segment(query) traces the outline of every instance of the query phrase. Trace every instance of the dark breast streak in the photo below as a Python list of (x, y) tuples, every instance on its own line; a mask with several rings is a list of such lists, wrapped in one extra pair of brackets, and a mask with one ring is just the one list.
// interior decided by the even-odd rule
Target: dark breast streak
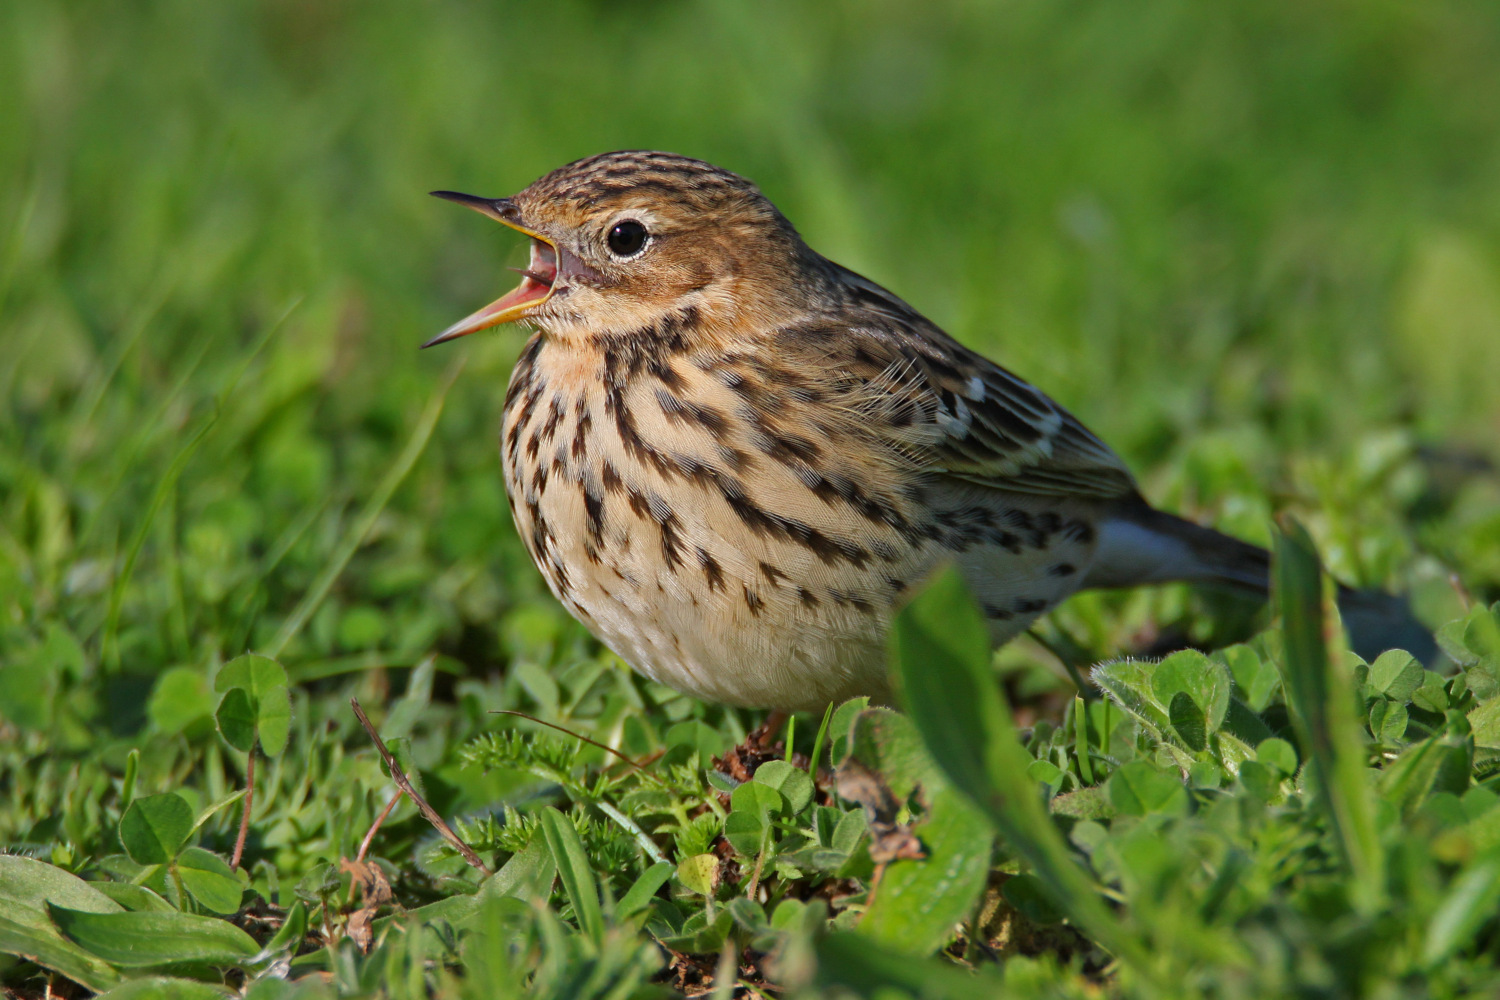
[[(514, 372), (505, 405), (502, 445), (508, 493), (520, 535), (559, 598), (576, 610), (581, 575), (618, 575), (624, 564), (648, 559), (658, 575), (712, 595), (738, 595), (743, 612), (759, 617), (777, 599), (800, 612), (826, 605), (869, 611), (890, 606), (904, 587), (891, 587), (891, 564), (906, 562), (905, 549), (942, 537), (942, 529), (922, 523), (908, 510), (913, 499), (862, 478), (838, 440), (798, 419), (818, 390), (804, 375), (730, 358), (689, 357), (671, 328), (664, 337), (608, 337), (587, 364), (538, 339), (529, 344)], [(592, 366), (598, 380), (580, 379)], [(620, 551), (629, 539), (630, 557)]]

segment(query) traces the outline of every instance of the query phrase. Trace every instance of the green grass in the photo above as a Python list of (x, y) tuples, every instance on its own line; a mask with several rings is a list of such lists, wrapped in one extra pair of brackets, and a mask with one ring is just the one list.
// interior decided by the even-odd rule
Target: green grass
[[(1460, 995), (1496, 985), (1496, 628), (1484, 610), (1500, 587), (1500, 12), (1483, 2), (869, 4), (232, 2), (79, 3), (0, 6), (0, 848), (62, 868), (0, 868), (0, 985), (39, 996), (38, 947), (94, 987), (152, 970), (62, 942), (112, 940), (96, 919), (49, 916), (43, 898), (72, 910), (151, 907), (130, 883), (155, 886), (165, 920), (201, 916), (214, 931), (158, 930), (155, 939), (220, 943), (168, 972), (281, 997), (275, 974), (329, 973), (309, 994), (639, 996), (713, 982), (726, 940), (743, 949), (747, 983), (766, 975), (804, 994), (989, 996), (998, 980), (1021, 995)], [(931, 857), (891, 863), (870, 900), (880, 839), (852, 786), (810, 797), (784, 767), (727, 796), (706, 758), (739, 740), (757, 716), (693, 702), (630, 675), (552, 602), (509, 524), (494, 445), (502, 392), (521, 334), (505, 332), (418, 354), (416, 344), (506, 288), (517, 239), (424, 193), (437, 187), (507, 195), (563, 161), (639, 146), (697, 155), (754, 177), (819, 250), (891, 287), (962, 339), (1046, 388), (1126, 456), (1153, 501), (1264, 544), (1280, 511), (1301, 520), (1331, 572), (1348, 583), (1407, 591), (1457, 661), (1442, 678), (1320, 654), (1279, 627), (1215, 660), (1125, 661), (1096, 674), (1110, 697), (1077, 702), (1056, 653), (1078, 668), (1165, 648), (1246, 640), (1268, 621), (1254, 609), (1180, 588), (1078, 597), (1028, 638), (977, 668), (973, 649), (944, 652), (952, 670), (997, 669), (1025, 729), (1026, 788), (1014, 785), (1017, 744), (996, 712), (973, 719), (974, 760), (955, 760), (929, 718), (842, 713), (820, 744), (881, 776)], [(393, 789), (346, 703), (356, 695), (438, 809), (500, 874), (484, 887), (403, 801), (371, 846), (410, 918), (381, 907), (367, 956), (344, 933), (358, 896), (341, 870)], [(239, 819), (246, 724), (276, 734), (275, 683), (217, 721), (220, 666), (248, 650), (273, 655), (287, 674), (288, 748), (258, 765), (237, 924), (265, 954), (247, 957), (220, 910)], [(654, 762), (642, 772), (495, 708), (525, 711)], [(165, 816), (153, 849), (136, 836), (152, 809)], [(811, 753), (821, 720), (802, 718), (794, 742)], [(176, 793), (201, 826), (178, 831)], [(965, 875), (935, 886), (938, 859)]]

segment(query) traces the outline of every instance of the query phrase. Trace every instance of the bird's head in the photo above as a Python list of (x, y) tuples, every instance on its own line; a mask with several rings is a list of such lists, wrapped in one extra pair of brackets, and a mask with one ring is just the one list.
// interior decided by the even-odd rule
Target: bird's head
[(695, 328), (730, 329), (744, 325), (772, 325), (816, 291), (822, 260), (805, 246), (793, 227), (750, 181), (701, 161), (659, 152), (615, 152), (581, 160), (555, 170), (510, 198), (489, 199), (442, 190), (432, 194), (471, 208), (531, 238), (531, 258), (518, 287), (429, 340), (425, 347), (514, 320), (525, 320), (558, 339), (648, 334), (690, 317)]

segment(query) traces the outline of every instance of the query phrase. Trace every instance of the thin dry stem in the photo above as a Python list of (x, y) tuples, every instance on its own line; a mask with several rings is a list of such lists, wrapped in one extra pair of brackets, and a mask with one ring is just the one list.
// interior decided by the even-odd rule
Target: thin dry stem
[(389, 815), (405, 793), (403, 789), (398, 788), (397, 792), (373, 823), (362, 841), (355, 860), (359, 862), (363, 862), (374, 837)]
[(351, 698), (350, 703), (357, 718), (371, 739), (388, 768), (394, 781), (417, 807), (425, 819), (450, 843), (470, 865), (480, 870), (487, 876), (494, 873), (472, 849), (457, 836), (443, 819), (416, 791), (366, 716), (356, 698)]
[(239, 868), (249, 827), (254, 788), (254, 782), (256, 751), (257, 744), (253, 744), (247, 756), (246, 786), (241, 819), (230, 863), (232, 869)]
[(641, 764), (616, 749), (559, 725), (536, 717), (527, 713), (515, 710), (492, 710), (492, 714), (515, 716), (553, 729), (609, 753), (638, 771), (645, 777), (657, 784), (662, 785), (661, 781)]

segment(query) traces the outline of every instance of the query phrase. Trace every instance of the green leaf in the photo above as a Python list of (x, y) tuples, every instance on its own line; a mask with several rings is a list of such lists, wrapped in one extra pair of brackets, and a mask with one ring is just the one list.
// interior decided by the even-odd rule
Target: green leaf
[(1436, 631), (1434, 636), (1440, 649), (1455, 663), (1464, 668), (1472, 667), (1478, 663), (1478, 658), (1468, 648), (1464, 640), (1465, 633), (1468, 623), (1468, 618), (1447, 622)]
[(1467, 739), (1445, 732), (1412, 745), (1380, 774), (1380, 787), (1384, 798), (1396, 807), (1402, 817), (1408, 817), (1421, 807), (1434, 792), (1462, 793), (1467, 789), (1472, 758), (1472, 747)]
[(1084, 785), (1093, 786), (1096, 782), (1092, 759), (1092, 750), (1089, 729), (1089, 715), (1094, 715), (1097, 728), (1105, 744), (1109, 743), (1110, 729), (1108, 722), (1108, 702), (1101, 702), (1096, 709), (1090, 709), (1082, 696), (1075, 695), (1070, 706), (1074, 735), (1073, 756), (1077, 763), (1080, 778)]
[(1463, 635), (1464, 644), (1473, 654), (1477, 665), (1493, 679), (1500, 680), (1500, 610), (1478, 606), (1470, 612), (1465, 625)]
[(726, 908), (730, 913), (734, 921), (745, 931), (753, 935), (758, 935), (770, 930), (770, 924), (760, 904), (742, 895), (730, 900)]
[(140, 754), (139, 748), (132, 748), (126, 756), (125, 769), (121, 782), (119, 808), (122, 810), (128, 807), (134, 798), (136, 781), (138, 777)]
[(1289, 777), (1296, 773), (1298, 763), (1295, 749), (1290, 743), (1278, 738), (1271, 738), (1261, 741), (1256, 748), (1256, 758), (1259, 762), (1275, 768), (1283, 775)]
[(695, 719), (676, 724), (667, 730), (664, 739), (666, 746), (671, 747), (683, 746), (691, 748), (697, 754), (702, 766), (707, 767), (710, 758), (724, 752), (729, 743), (721, 733), (700, 720)]
[(646, 908), (659, 890), (671, 877), (675, 870), (670, 863), (660, 862), (651, 866), (637, 879), (616, 904), (615, 913), (617, 919), (624, 919)]
[(920, 860), (905, 859), (892, 862), (882, 875), (875, 898), (860, 923), (859, 930), (887, 948), (924, 955), (933, 953), (952, 939), (960, 923), (969, 916), (984, 889), (992, 852), (993, 829), (980, 811), (955, 790), (946, 787), (935, 795), (928, 816), (913, 828), (928, 856)]
[(193, 821), (193, 832), (200, 830), (206, 822), (219, 812), (229, 806), (242, 800), (247, 792), (246, 788), (240, 788), (228, 793), (219, 799), (205, 806), (198, 811)]
[(788, 811), (793, 815), (800, 814), (811, 802), (814, 790), (812, 782), (807, 773), (782, 760), (773, 760), (762, 763), (753, 776), (753, 781), (775, 789), (785, 799)]
[(45, 903), (49, 900), (78, 910), (102, 913), (122, 912), (120, 905), (100, 893), (98, 887), (101, 883), (88, 882), (58, 867), (31, 858), (0, 854), (0, 915), (40, 928), (51, 928), (51, 923), (45, 912)]
[(1412, 695), (1411, 702), (1414, 707), (1437, 713), (1444, 713), (1449, 708), (1449, 700), (1445, 679), (1435, 671), (1423, 670), (1423, 683)]
[(752, 781), (740, 785), (732, 792), (730, 804), (732, 811), (751, 814), (766, 818), (781, 810), (783, 803), (782, 796), (773, 787)]
[(735, 925), (733, 915), (727, 907), (718, 909), (711, 920), (706, 910), (700, 910), (692, 914), (683, 923), (680, 934), (662, 939), (661, 943), (672, 949), (683, 952), (701, 954), (719, 952)]
[(196, 847), (190, 847), (183, 850), (175, 861), (174, 870), (191, 896), (209, 912), (228, 915), (239, 911), (243, 888), (228, 864), (209, 851)]
[(829, 846), (834, 850), (847, 854), (855, 849), (868, 830), (867, 820), (862, 810), (858, 809), (841, 814), (829, 840)]
[(1283, 684), (1302, 750), (1301, 757), (1314, 772), (1317, 805), (1328, 817), (1347, 868), (1352, 900), (1360, 913), (1375, 913), (1383, 903), (1385, 882), (1383, 853), (1375, 826), (1373, 797), (1364, 762), (1364, 740), (1357, 717), (1353, 680), (1343, 657), (1331, 657), (1325, 643), (1326, 613), (1321, 570), (1311, 539), (1300, 525), (1290, 521), (1286, 531), (1277, 533), (1273, 569), (1275, 603), (1284, 636)]
[(1039, 759), (1033, 761), (1027, 768), (1028, 776), (1044, 784), (1055, 785), (1060, 784), (1066, 773), (1056, 765), (1047, 760)]
[(1399, 744), (1403, 742), (1409, 718), (1409, 713), (1406, 705), (1382, 699), (1375, 700), (1370, 709), (1368, 721), (1371, 732), (1379, 742), (1389, 745)]
[[(395, 739), (409, 737), (415, 725), (429, 710), (437, 660), (435, 654), (423, 658), (411, 672), (405, 693), (396, 701), (381, 728), (381, 734), (388, 743)], [(544, 675), (552, 688), (552, 699), (550, 704), (544, 704), (545, 709), (550, 715), (556, 712), (556, 683), (549, 675)], [(526, 668), (535, 669), (527, 663)]]
[(869, 698), (862, 696), (845, 701), (836, 708), (829, 724), (829, 732), (831, 737), (830, 752), (830, 761), (835, 768), (844, 761), (850, 749), (850, 736), (855, 719), (869, 707)]
[(267, 958), (292, 954), (300, 947), (307, 933), (308, 927), (308, 918), (306, 904), (298, 899), (288, 910), (280, 927), (272, 938), (265, 945), (257, 959), (263, 961)]
[(174, 912), (175, 908), (158, 894), (144, 886), (126, 882), (95, 882), (89, 884), (98, 891), (118, 903), (126, 910), (156, 912)]
[(825, 925), (828, 912), (827, 903), (819, 898), (809, 902), (793, 898), (786, 898), (776, 905), (770, 919), (770, 925), (773, 930), (812, 937), (820, 933)]
[(206, 726), (205, 720), (213, 714), (214, 707), (203, 672), (199, 668), (179, 666), (170, 668), (158, 676), (147, 707), (147, 715), (156, 729), (166, 735), (175, 735), (192, 729), (191, 735), (197, 735), (200, 728)]
[(975, 971), (957, 968), (953, 963), (934, 959), (915, 960), (907, 951), (872, 948), (868, 937), (862, 933), (833, 933), (816, 942), (817, 962), (816, 985), (824, 995), (832, 995), (834, 988), (842, 988), (862, 997), (891, 997), (897, 989), (924, 1000), (988, 1000), (1011, 995), (1001, 974), (986, 968)]
[(325, 897), (342, 888), (342, 880), (334, 865), (326, 862), (316, 866), (300, 879), (293, 888), (294, 895), (310, 904), (321, 903)]
[(241, 686), (232, 688), (222, 697), (215, 717), (221, 734), (230, 745), (243, 752), (249, 752), (259, 737), (262, 750), (270, 756), (277, 756), (284, 751), (289, 738), (291, 715), (290, 695), (287, 688), (276, 686), (257, 696)]
[(825, 709), (820, 724), (816, 732), (813, 747), (808, 766), (808, 772), (810, 776), (815, 775), (821, 766), (824, 750), (835, 706), (831, 702)]
[(1224, 780), (1225, 774), (1224, 769), (1212, 759), (1204, 759), (1192, 762), (1188, 770), (1188, 784), (1190, 788), (1205, 789), (1214, 789), (1220, 787)]
[[(991, 660), (987, 630), (959, 574), (952, 568), (941, 575), (900, 614), (891, 631), (891, 649), (903, 702), (929, 753), (956, 785), (978, 800), (989, 800), (993, 794), (985, 759), (980, 752), (1009, 721), (1008, 714), (998, 700), (998, 683), (990, 668)], [(1001, 750), (998, 739), (992, 749)]]
[[(405, 926), (411, 921), (435, 925), (446, 922), (456, 928), (469, 927), (486, 918), (483, 914), (500, 912), (513, 913), (512, 903), (524, 913), (533, 913), (532, 906), (546, 906), (558, 870), (543, 833), (532, 837), (524, 849), (516, 853), (493, 875), (485, 879), (472, 895), (454, 895), (403, 913), (394, 913), (375, 920), (377, 934), (392, 925)], [(503, 903), (501, 911), (487, 907), (489, 902)]]
[(176, 793), (169, 792), (135, 799), (126, 810), (119, 823), (119, 836), (131, 860), (143, 865), (170, 863), (182, 847), (193, 828), (193, 812), (187, 801)]
[(723, 830), (725, 838), (736, 852), (743, 857), (753, 858), (761, 852), (767, 841), (770, 825), (765, 817), (749, 812), (734, 812), (725, 818)]
[[(532, 913), (531, 906), (543, 906), (550, 895), (557, 868), (547, 844), (545, 834), (532, 837), (524, 849), (514, 854), (495, 874), (484, 880), (473, 895), (455, 895), (403, 913), (396, 913), (377, 919), (374, 924), (377, 933), (392, 925), (403, 926), (414, 920), (422, 924), (438, 924), (445, 922), (455, 927), (471, 927), (488, 913), (511, 912), (509, 904), (520, 906), (523, 913)], [(485, 905), (491, 901), (507, 904), (503, 910), (495, 910)]]
[(849, 735), (849, 750), (845, 757), (856, 759), (881, 776), (898, 802), (907, 801), (920, 784), (932, 792), (947, 781), (924, 744), (920, 733), (910, 718), (885, 708), (871, 708), (860, 711), (853, 719)]
[(1247, 704), (1232, 698), (1221, 733), (1230, 735), (1250, 748), (1273, 736), (1271, 731), (1262, 718), (1253, 711)]
[(1500, 750), (1500, 697), (1482, 703), (1470, 712), (1467, 718), (1472, 731), (1475, 744), (1480, 747)]
[(1157, 703), (1170, 706), (1177, 693), (1185, 693), (1197, 707), (1202, 718), (1206, 746), (1206, 737), (1218, 731), (1228, 710), (1233, 683), (1229, 670), (1225, 665), (1195, 650), (1183, 650), (1168, 656), (1156, 668), (1152, 675), (1152, 689)]
[(107, 964), (74, 943), (65, 939), (50, 925), (44, 930), (23, 924), (6, 916), (0, 916), (0, 955), (20, 957), (61, 974), (91, 990), (100, 991), (107, 989), (119, 981), (119, 974)]
[(245, 654), (226, 663), (215, 678), (214, 690), (221, 693), (239, 687), (254, 697), (260, 697), (277, 687), (286, 688), (290, 682), (283, 667), (273, 659), (257, 654)]
[(188, 979), (165, 977), (145, 977), (128, 981), (103, 994), (98, 1000), (222, 1000), (236, 996), (235, 991), (224, 986)]
[(731, 811), (724, 822), (724, 836), (738, 853), (747, 857), (755, 857), (764, 848), (771, 829), (770, 817), (782, 809), (783, 799), (776, 790), (767, 785), (751, 781), (738, 786), (731, 795)]
[(57, 867), (29, 858), (0, 854), (0, 954), (21, 956), (45, 968), (51, 969), (93, 990), (105, 990), (119, 981), (118, 973), (94, 956), (60, 935), (46, 913), (46, 903), (50, 899), (78, 910), (100, 913), (119, 913), (120, 906), (89, 883)]
[(547, 898), (558, 868), (543, 836), (533, 837), (525, 848), (511, 857), (496, 873), (481, 884), (477, 897), (512, 897), (527, 901)]
[(1444, 961), (1469, 942), (1483, 925), (1492, 919), (1500, 905), (1500, 859), (1489, 858), (1455, 879), (1444, 899), (1429, 922), (1423, 950), (1423, 961), (1430, 966), (1434, 966)]
[(1255, 712), (1264, 711), (1280, 686), (1280, 676), (1274, 664), (1263, 659), (1255, 649), (1246, 645), (1235, 645), (1219, 651), (1215, 655), (1223, 660), (1231, 671), (1236, 685), (1240, 688), (1249, 707)]
[(245, 688), (234, 687), (222, 696), (215, 718), (220, 734), (234, 749), (249, 753), (255, 744), (257, 715), (255, 704), (250, 693)]
[(257, 715), (257, 727), (262, 751), (270, 757), (279, 756), (286, 748), (289, 741), (291, 720), (291, 702), (289, 690), (285, 687), (275, 687), (258, 696)]
[(1240, 785), (1264, 802), (1273, 802), (1280, 793), (1281, 780), (1278, 769), (1258, 761), (1251, 760), (1241, 763), (1237, 777)]
[(273, 757), (283, 752), (289, 739), (291, 710), (286, 671), (276, 661), (256, 654), (247, 654), (225, 664), (215, 679), (215, 690), (224, 692), (216, 713), (216, 719), (221, 733), (231, 746), (248, 753), (258, 737), (264, 752)]
[(1207, 747), (1207, 722), (1202, 710), (1186, 691), (1177, 691), (1172, 697), (1169, 706), (1169, 716), (1172, 727), (1178, 737), (1187, 748), (1195, 752), (1203, 752)]
[(548, 807), (538, 814), (542, 831), (557, 867), (566, 893), (571, 901), (581, 929), (596, 945), (603, 941), (605, 926), (596, 880), (573, 821), (554, 808)]
[(1133, 761), (1122, 766), (1111, 775), (1107, 783), (1110, 800), (1120, 814), (1142, 816), (1154, 813), (1181, 815), (1187, 811), (1189, 804), (1188, 792), (1180, 781), (1146, 761)]
[(243, 966), (260, 948), (249, 935), (225, 920), (185, 913), (149, 913), (145, 912), (95, 913), (70, 909), (48, 903), (48, 911), (55, 925), (65, 937), (113, 965), (126, 968), (138, 968), (190, 962), (214, 965)]
[(1117, 812), (1109, 800), (1106, 787), (1099, 785), (1084, 788), (1056, 796), (1050, 801), (1050, 811), (1056, 815), (1088, 820), (1111, 819)]
[(536, 703), (543, 717), (554, 716), (559, 712), (560, 692), (556, 679), (547, 669), (536, 663), (529, 661), (521, 661), (512, 668), (517, 680)]
[(1097, 941), (1149, 977), (1147, 956), (1101, 900), (1094, 880), (1080, 868), (1043, 804), (1039, 787), (1025, 774), (1032, 759), (1020, 742), (1000, 686), (992, 671), (987, 627), (957, 573), (949, 569), (901, 613), (890, 632), (889, 649), (903, 702), (934, 760), (953, 783), (989, 816), (1013, 851), (1029, 863), (1059, 907)]
[(708, 853), (686, 857), (677, 865), (677, 875), (682, 884), (691, 891), (704, 896), (712, 895), (714, 882), (719, 868), (719, 860), (716, 855)]
[(1404, 650), (1390, 650), (1383, 653), (1370, 665), (1368, 683), (1375, 691), (1396, 702), (1405, 702), (1410, 700), (1414, 694), (1423, 685), (1424, 670), (1420, 662)]
[(1160, 733), (1168, 729), (1170, 720), (1165, 706), (1156, 699), (1152, 680), (1158, 664), (1143, 661), (1120, 660), (1096, 666), (1091, 673), (1091, 679), (1114, 701), (1147, 727), (1149, 732)]

